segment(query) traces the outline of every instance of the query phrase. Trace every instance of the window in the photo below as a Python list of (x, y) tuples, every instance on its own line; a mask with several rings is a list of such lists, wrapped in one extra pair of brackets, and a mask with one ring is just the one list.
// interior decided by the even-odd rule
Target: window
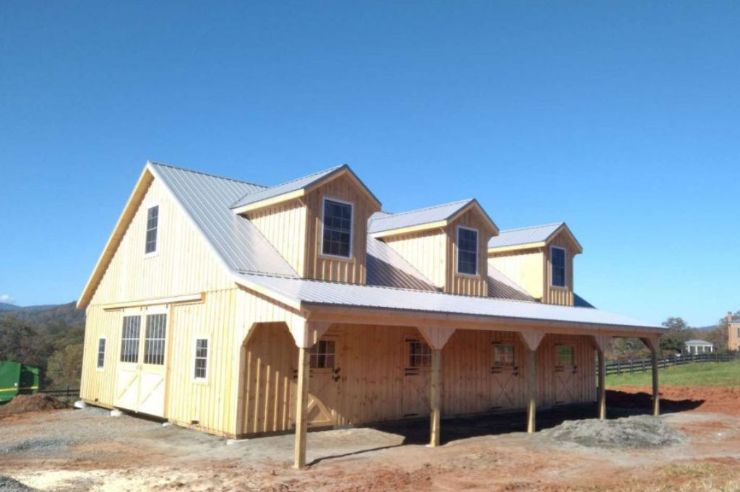
[(154, 315), (148, 315), (146, 321), (146, 334), (145, 341), (144, 364), (164, 365), (164, 359), (166, 332), (166, 314), (156, 314)]
[(140, 329), (140, 316), (125, 316), (123, 319), (123, 323), (121, 347), (121, 353), (120, 358), (121, 362), (138, 362)]
[(504, 367), (514, 367), (515, 363), (515, 356), (514, 345), (510, 343), (494, 343), (493, 347), (494, 349), (494, 366), (499, 368)]
[(148, 209), (147, 214), (147, 226), (146, 231), (145, 254), (155, 253), (157, 249), (157, 239), (158, 217), (158, 206), (153, 206)]
[(335, 342), (330, 340), (320, 340), (311, 348), (310, 355), (310, 367), (313, 369), (320, 369), (325, 368), (330, 369), (334, 369), (335, 365)]
[(349, 258), (351, 254), (352, 214), (352, 205), (327, 199), (324, 200), (323, 219), (322, 254)]
[(561, 370), (561, 371), (567, 367), (575, 367), (575, 356), (574, 347), (571, 345), (555, 345), (555, 362), (556, 370)]
[(550, 257), (551, 265), (551, 285), (557, 287), (566, 287), (566, 253), (565, 249), (557, 247), (551, 247), (551, 253)]
[(207, 373), (208, 344), (208, 339), (202, 338), (197, 338), (195, 344), (194, 373), (194, 379), (206, 379)]
[(105, 359), (106, 339), (104, 338), (99, 338), (98, 345), (97, 359), (97, 363), (96, 368), (100, 369), (104, 368)]
[(431, 365), (431, 350), (427, 343), (417, 340), (408, 340), (409, 352), (409, 367), (413, 368), (430, 367)]
[(459, 227), (457, 229), (457, 248), (458, 254), (457, 269), (458, 273), (473, 275), (477, 275), (478, 245), (478, 230)]

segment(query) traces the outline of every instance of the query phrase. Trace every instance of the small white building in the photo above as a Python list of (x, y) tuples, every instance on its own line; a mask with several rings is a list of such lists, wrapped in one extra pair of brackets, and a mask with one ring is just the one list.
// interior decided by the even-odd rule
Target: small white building
[(696, 354), (711, 353), (714, 351), (714, 347), (713, 343), (704, 340), (695, 339), (685, 342), (685, 354)]

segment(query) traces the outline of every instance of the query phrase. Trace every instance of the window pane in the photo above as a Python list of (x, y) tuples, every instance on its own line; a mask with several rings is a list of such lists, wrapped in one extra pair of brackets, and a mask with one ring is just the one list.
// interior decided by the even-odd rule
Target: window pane
[(419, 368), (420, 367), (431, 367), (431, 348), (424, 342), (416, 340), (412, 340), (408, 342), (409, 354), (409, 367)]
[(207, 372), (208, 341), (207, 339), (197, 339), (196, 344), (194, 370), (194, 377), (200, 379), (205, 379)]
[(156, 251), (157, 241), (158, 213), (158, 206), (148, 208), (147, 219), (147, 225), (145, 247), (145, 253), (151, 253)]
[(139, 340), (140, 318), (139, 316), (128, 316), (123, 318), (122, 339), (120, 360), (123, 362), (138, 362), (139, 348)]
[(569, 345), (556, 345), (556, 365), (564, 367), (567, 366), (575, 366), (574, 351), (573, 346)]
[(351, 257), (350, 244), (351, 246), (352, 205), (326, 200), (324, 202), (323, 231), (322, 254), (346, 257)]
[(105, 355), (106, 339), (100, 337), (98, 347), (97, 368), (102, 368), (104, 367)]
[(478, 244), (478, 233), (474, 230), (462, 228), (457, 228), (458, 265), (457, 271), (460, 273), (475, 275), (477, 274)]
[(335, 365), (335, 342), (332, 340), (322, 340), (318, 342), (311, 348), (309, 360), (311, 368), (319, 369), (323, 368), (334, 369)]
[(554, 286), (565, 287), (566, 283), (565, 262), (565, 250), (553, 247), (551, 250), (551, 263), (552, 275), (551, 284)]
[(147, 321), (145, 342), (144, 363), (149, 364), (160, 365), (164, 364), (166, 318), (165, 314), (147, 315)]
[(494, 365), (499, 366), (507, 366), (514, 367), (514, 348), (513, 344), (507, 343), (498, 343), (494, 345)]

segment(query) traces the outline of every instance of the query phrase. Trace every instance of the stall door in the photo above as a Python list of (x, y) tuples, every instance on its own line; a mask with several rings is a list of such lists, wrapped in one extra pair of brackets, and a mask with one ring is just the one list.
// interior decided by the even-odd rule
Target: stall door
[(166, 313), (153, 313), (152, 314), (127, 316), (123, 316), (120, 360), (117, 369), (114, 406), (156, 416), (164, 417), (165, 383)]
[(516, 408), (520, 406), (518, 399), (518, 389), (522, 383), (516, 350), (516, 345), (512, 342), (493, 342), (493, 364), (491, 369), (492, 377), (492, 409), (507, 409)]
[(430, 392), (431, 350), (427, 343), (419, 338), (406, 338), (405, 343), (404, 380), (402, 396), (403, 417), (411, 417), (428, 415), (430, 411), (430, 402), (429, 398)]
[(307, 411), (307, 421), (309, 426), (314, 427), (332, 426), (343, 423), (342, 418), (339, 414), (342, 380), (341, 373), (340, 340), (338, 336), (325, 336), (314, 345), (310, 352), (310, 369), (309, 392)]
[(578, 401), (577, 389), (578, 387), (578, 369), (576, 365), (575, 352), (575, 347), (571, 344), (556, 344), (554, 347), (555, 352), (554, 357), (555, 361), (554, 376), (555, 404), (565, 404)]

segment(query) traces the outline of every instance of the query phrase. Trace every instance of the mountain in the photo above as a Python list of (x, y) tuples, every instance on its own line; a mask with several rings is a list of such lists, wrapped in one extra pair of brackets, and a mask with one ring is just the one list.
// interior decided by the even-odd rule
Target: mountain
[(23, 307), (5, 303), (0, 303), (0, 318), (9, 317), (44, 325), (54, 323), (62, 323), (72, 326), (84, 326), (85, 312), (81, 310), (76, 309), (74, 301), (66, 304), (29, 306)]
[(0, 303), (0, 312), (7, 311), (11, 311), (19, 309), (19, 307), (15, 305), (6, 303)]

